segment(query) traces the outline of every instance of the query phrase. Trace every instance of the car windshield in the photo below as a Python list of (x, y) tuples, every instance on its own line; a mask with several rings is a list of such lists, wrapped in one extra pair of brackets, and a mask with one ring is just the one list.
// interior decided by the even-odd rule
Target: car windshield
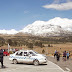
[(38, 53), (34, 51), (30, 51), (29, 53), (33, 56), (37, 56), (35, 55), (38, 54)]
[(31, 54), (33, 56), (37, 55), (36, 54), (30, 51), (29, 54)]
[(32, 52), (36, 55), (37, 53), (38, 55), (38, 53), (34, 51), (30, 51)]
[(39, 54), (37, 52), (33, 51), (35, 54)]

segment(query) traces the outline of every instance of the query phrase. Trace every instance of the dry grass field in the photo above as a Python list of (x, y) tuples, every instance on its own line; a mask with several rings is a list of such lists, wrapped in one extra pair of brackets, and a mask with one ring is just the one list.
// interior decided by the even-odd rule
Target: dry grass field
[[(8, 47), (7, 44), (8, 44), (8, 41), (10, 39), (12, 43), (11, 44), (13, 43), (14, 44), (17, 43), (17, 45), (16, 46), (12, 45), (12, 46), (10, 46), (10, 48), (17, 48), (17, 49), (21, 49), (21, 48), (25, 50), (32, 49), (32, 48), (28, 48), (28, 46), (26, 46), (27, 43), (32, 43), (33, 44), (33, 50), (40, 53), (43, 53), (48, 55), (53, 55), (55, 51), (55, 50), (59, 51), (62, 54), (64, 50), (65, 51), (66, 50), (66, 51), (69, 51), (72, 54), (72, 37), (46, 37), (45, 39), (44, 37), (35, 37), (35, 36), (29, 36), (29, 35), (17, 34), (17, 35), (0, 35), (1, 38), (0, 39), (1, 39), (0, 45), (3, 41), (6, 41), (4, 42), (5, 44), (3, 44), (2, 49), (7, 49)], [(35, 42), (42, 42), (42, 43), (45, 46), (41, 48), (41, 47), (34, 45)], [(48, 47), (48, 44), (50, 44), (52, 46)], [(25, 46), (24, 46), (24, 43), (25, 43)], [(20, 46), (18, 46), (20, 44)], [(10, 44), (10, 43), (9, 44)], [(43, 52), (44, 51), (44, 52)]]
[(45, 53), (43, 54), (52, 55), (53, 55), (55, 51), (56, 50), (62, 54), (65, 50), (70, 52), (71, 56), (72, 54), (72, 43), (67, 43), (63, 44), (52, 44), (53, 47), (48, 47), (46, 44), (45, 47), (42, 48), (38, 47), (34, 47), (33, 50), (38, 51), (36, 52), (42, 53), (42, 52), (44, 48)]
[[(34, 45), (33, 50), (39, 53), (42, 53), (43, 49), (45, 51), (44, 54), (51, 55), (53, 55), (55, 51), (56, 50), (60, 52), (62, 54), (64, 50), (65, 52), (65, 50), (70, 52), (71, 55), (72, 53), (72, 43), (66, 43), (64, 44), (52, 44), (51, 43), (52, 47), (48, 47), (46, 43), (45, 46), (46, 47), (40, 48), (42, 47), (35, 46)], [(24, 50), (30, 50), (32, 49), (25, 47), (27, 46), (23, 46), (21, 47), (10, 47), (12, 48), (16, 48), (21, 49), (22, 48)], [(5, 49), (9, 48), (6, 46), (1, 47), (4, 49)]]
[(52, 44), (53, 47), (48, 47), (48, 53), (52, 53), (56, 50), (60, 52), (61, 53), (66, 50), (67, 51), (72, 51), (72, 43), (66, 43), (64, 44)]
[(44, 48), (45, 52), (44, 54), (51, 56), (54, 54), (55, 50), (56, 50), (62, 54), (65, 50), (70, 52), (71, 57), (72, 55), (72, 43), (68, 43), (64, 44), (52, 44), (53, 47), (47, 47), (47, 46), (43, 48), (37, 48), (33, 49), (36, 51), (40, 53), (42, 53), (42, 51)]

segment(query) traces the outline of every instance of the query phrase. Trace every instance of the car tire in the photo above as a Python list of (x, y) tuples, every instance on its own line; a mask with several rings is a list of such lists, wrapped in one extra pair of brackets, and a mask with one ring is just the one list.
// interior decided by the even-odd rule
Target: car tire
[(38, 60), (34, 60), (33, 63), (36, 67), (37, 66), (39, 65), (39, 61)]
[(14, 59), (13, 62), (13, 64), (17, 64), (18, 63), (16, 59)]

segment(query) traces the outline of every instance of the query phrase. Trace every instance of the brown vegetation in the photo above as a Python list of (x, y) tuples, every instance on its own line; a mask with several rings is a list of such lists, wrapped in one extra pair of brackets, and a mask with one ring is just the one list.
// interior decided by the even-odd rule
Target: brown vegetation
[(6, 47), (7, 49), (8, 42), (10, 44), (11, 48), (19, 48), (28, 49), (32, 49), (40, 53), (49, 54), (53, 54), (55, 50), (57, 50), (61, 53), (66, 50), (67, 52), (68, 50), (71, 54), (72, 50), (72, 36), (62, 37), (39, 37), (35, 36), (23, 35), (0, 35), (0, 46), (3, 46), (1, 47), (5, 49)]

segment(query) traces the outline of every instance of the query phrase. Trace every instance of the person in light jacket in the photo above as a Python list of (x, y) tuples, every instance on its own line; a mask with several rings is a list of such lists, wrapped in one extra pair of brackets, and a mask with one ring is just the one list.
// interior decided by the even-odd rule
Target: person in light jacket
[(67, 60), (68, 60), (70, 55), (68, 51), (66, 54), (67, 56)]

